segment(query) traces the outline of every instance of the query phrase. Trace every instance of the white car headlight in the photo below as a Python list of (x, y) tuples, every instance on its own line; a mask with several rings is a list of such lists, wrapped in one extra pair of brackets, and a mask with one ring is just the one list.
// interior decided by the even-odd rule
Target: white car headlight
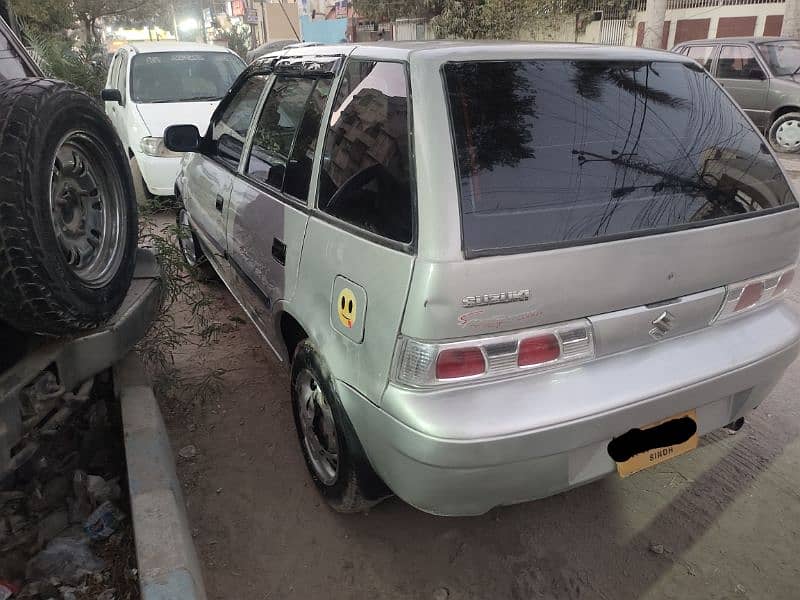
[(166, 148), (162, 137), (143, 137), (140, 142), (140, 147), (143, 153), (149, 156), (158, 157), (177, 157), (182, 156), (182, 153), (176, 153)]

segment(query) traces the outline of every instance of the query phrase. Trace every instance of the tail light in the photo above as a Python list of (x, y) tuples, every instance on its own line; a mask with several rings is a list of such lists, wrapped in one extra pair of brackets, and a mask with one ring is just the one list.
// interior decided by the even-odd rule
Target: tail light
[(720, 310), (711, 323), (717, 322), (761, 306), (783, 295), (790, 285), (794, 277), (795, 269), (791, 268), (786, 269), (727, 286), (726, 295)]
[(785, 272), (781, 277), (777, 286), (775, 293), (778, 294), (786, 291), (791, 284), (794, 278), (795, 274), (795, 269), (790, 270)]
[(509, 334), (477, 338), (465, 341), (436, 343), (417, 340), (400, 336), (398, 340), (392, 373), (395, 381), (401, 385), (423, 387), (451, 384), (469, 380), (489, 380), (586, 361), (594, 357), (594, 340), (590, 323), (586, 320), (578, 320), (557, 325)]
[(519, 367), (524, 367), (546, 363), (558, 359), (560, 355), (560, 347), (558, 339), (554, 333), (546, 334), (521, 340), (519, 344), (518, 357), (517, 363)]
[(436, 377), (441, 380), (456, 379), (475, 376), (483, 374), (486, 369), (486, 362), (483, 353), (479, 347), (469, 347), (467, 348), (459, 348), (445, 349), (438, 354), (436, 362)]

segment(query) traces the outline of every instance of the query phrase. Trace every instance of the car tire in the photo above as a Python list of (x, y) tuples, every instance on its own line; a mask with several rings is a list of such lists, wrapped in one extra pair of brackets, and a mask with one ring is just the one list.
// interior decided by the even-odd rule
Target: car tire
[(177, 235), (178, 245), (185, 263), (195, 278), (201, 281), (206, 281), (213, 280), (217, 278), (216, 272), (208, 260), (195, 234), (192, 230), (189, 218), (188, 212), (185, 207), (181, 207), (176, 215)]
[(144, 179), (135, 157), (131, 157), (129, 163), (134, 187), (136, 203), (138, 207), (146, 206), (149, 202), (153, 200), (154, 196), (149, 190)]
[(98, 103), (87, 94), (66, 83), (49, 79), (25, 78), (0, 82), (0, 275), (0, 318), (21, 331), (58, 335), (91, 328), (105, 322), (122, 303), (134, 275), (137, 240), (137, 214), (127, 156), (111, 124)]
[(772, 123), (768, 131), (768, 139), (772, 147), (777, 151), (787, 153), (795, 153), (800, 151), (800, 113), (792, 112), (780, 116)]
[[(364, 512), (382, 500), (390, 496), (391, 492), (371, 467), (350, 421), (339, 399), (332, 377), (312, 343), (308, 340), (303, 340), (297, 346), (292, 360), (291, 393), (294, 418), (302, 452), (309, 472), (315, 485), (330, 507), (341, 513), (351, 513)], [(330, 469), (332, 460), (321, 466), (321, 454), (315, 447), (320, 444), (329, 455), (336, 454), (335, 468)]]

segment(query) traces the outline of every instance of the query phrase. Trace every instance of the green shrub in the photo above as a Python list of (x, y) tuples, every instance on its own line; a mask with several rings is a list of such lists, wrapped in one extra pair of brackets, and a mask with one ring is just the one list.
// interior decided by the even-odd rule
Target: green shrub
[(86, 42), (79, 46), (75, 45), (73, 41), (54, 34), (46, 34), (23, 25), (23, 33), (33, 57), (46, 76), (72, 83), (86, 91), (94, 97), (99, 98), (106, 81), (107, 69), (105, 62), (105, 47), (98, 42)]

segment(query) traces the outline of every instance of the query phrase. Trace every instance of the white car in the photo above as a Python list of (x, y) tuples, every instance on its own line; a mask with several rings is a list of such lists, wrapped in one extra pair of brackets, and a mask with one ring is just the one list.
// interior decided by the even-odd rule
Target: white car
[(180, 168), (181, 155), (167, 150), (163, 143), (163, 132), (166, 127), (177, 122), (196, 125), (200, 131), (205, 131), (214, 110), (235, 79), (246, 66), (236, 54), (224, 47), (193, 43), (146, 42), (128, 45), (119, 49), (115, 55), (109, 71), (106, 86), (102, 93), (106, 111), (128, 153), (139, 202), (146, 197), (174, 195), (175, 180)]

